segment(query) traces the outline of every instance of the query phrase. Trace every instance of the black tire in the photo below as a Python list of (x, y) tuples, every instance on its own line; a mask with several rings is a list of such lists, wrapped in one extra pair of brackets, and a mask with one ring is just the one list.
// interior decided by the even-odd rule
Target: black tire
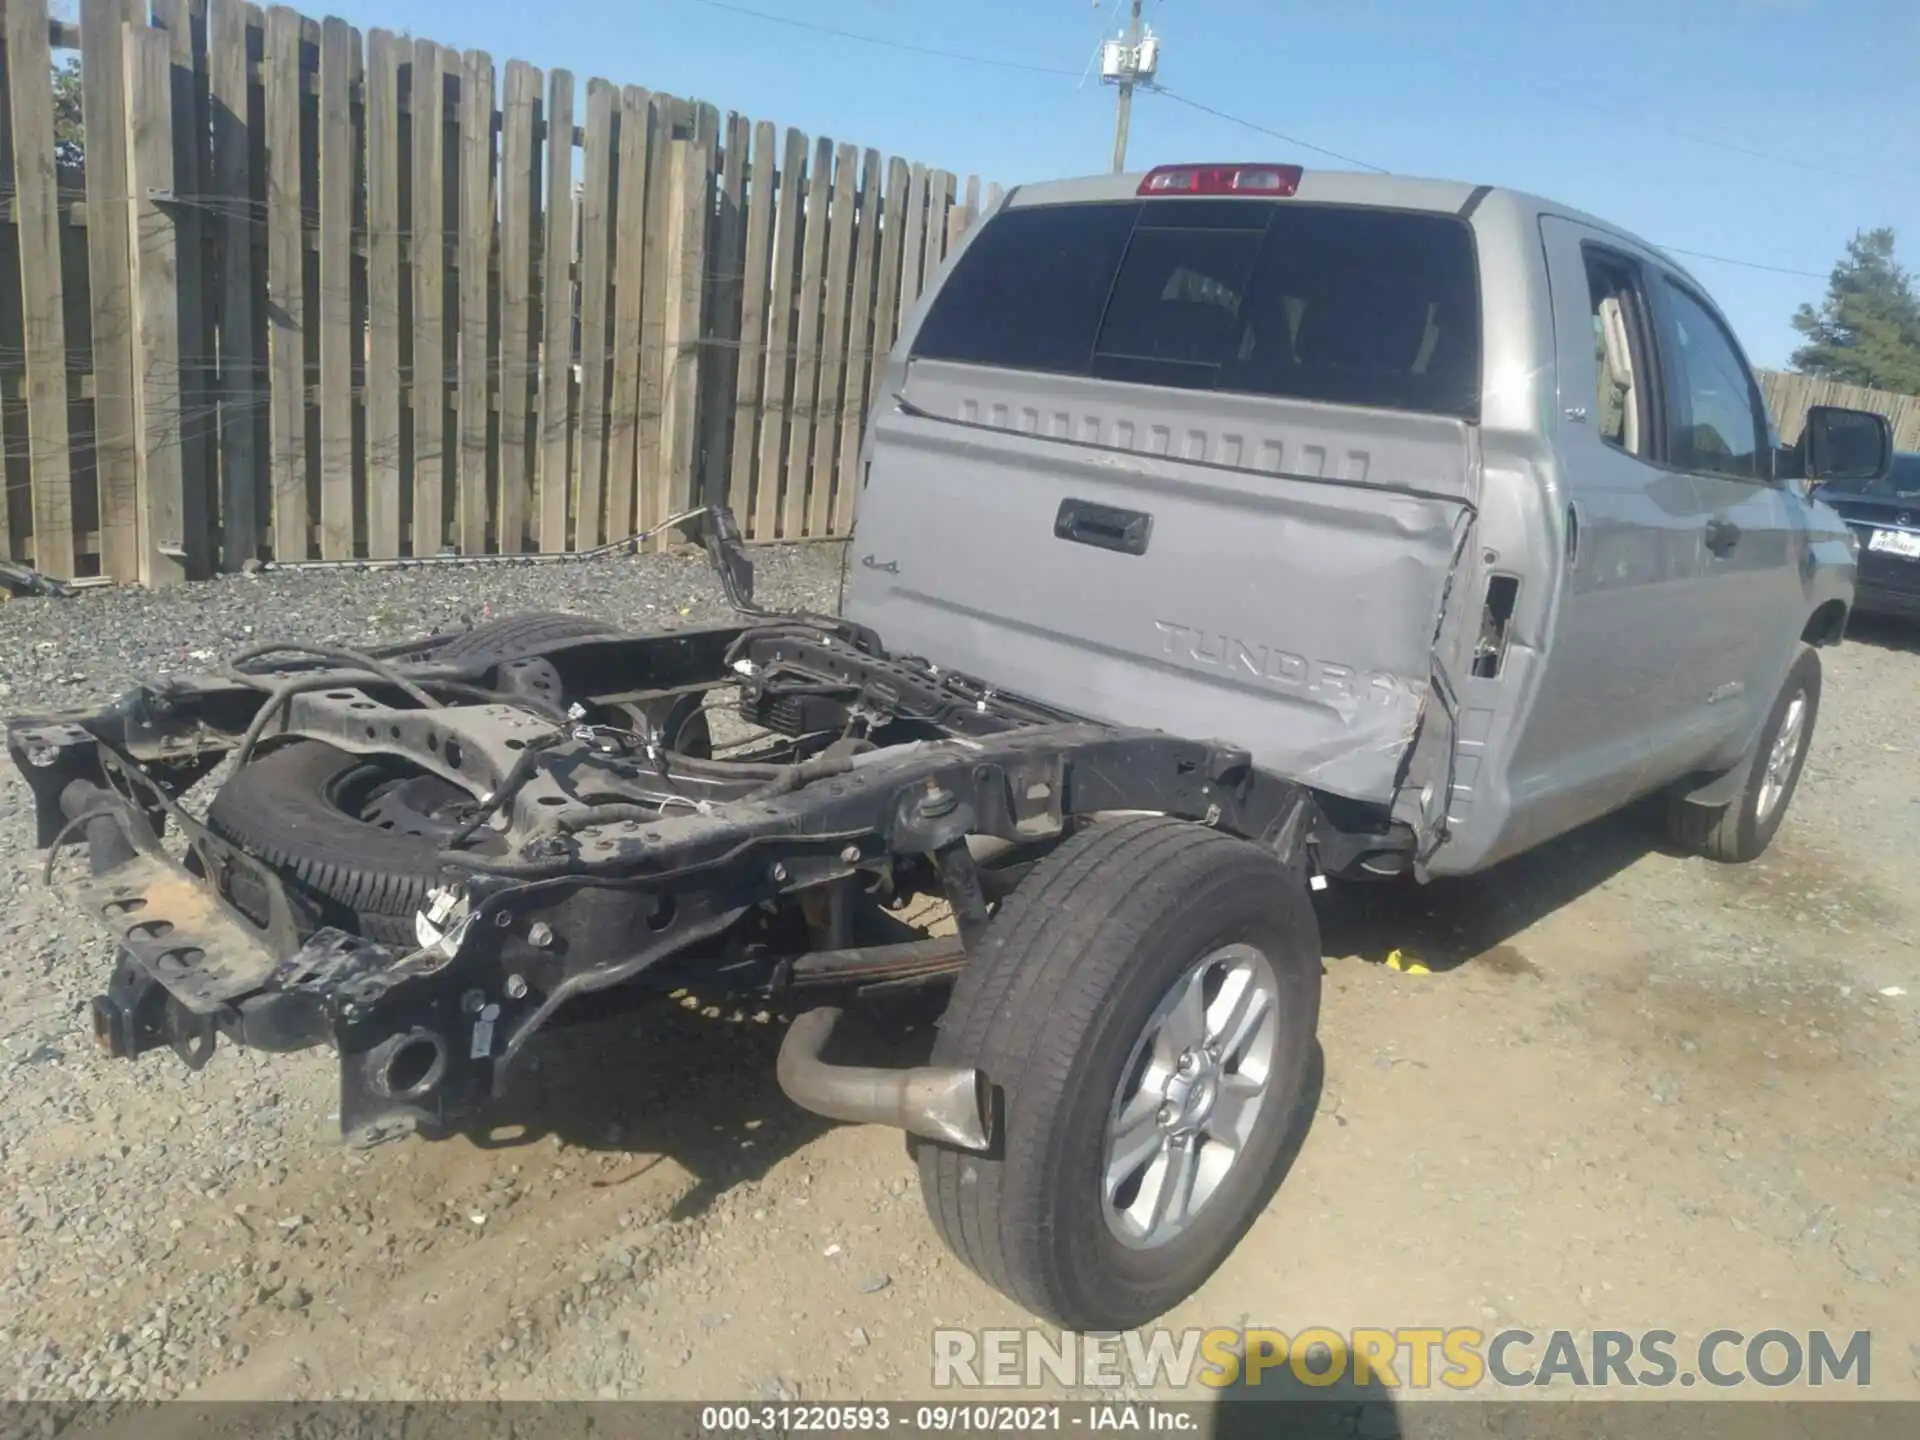
[[(225, 785), (209, 809), (209, 823), (216, 832), (248, 849), (297, 883), (329, 923), (353, 923), (370, 939), (411, 946), (415, 940), (414, 918), (437, 881), (438, 844), (434, 840), (379, 827), (341, 810), (329, 797), (362, 760), (321, 743), (301, 740), (257, 757)], [(504, 617), (456, 635), (422, 654), (437, 662), (506, 659), (558, 641), (615, 633), (605, 622), (563, 612), (535, 611)]]
[[(995, 1091), (998, 1134), (989, 1156), (917, 1142), (922, 1191), (934, 1225), (958, 1258), (1005, 1295), (1045, 1319), (1082, 1332), (1131, 1328), (1159, 1316), (1202, 1284), (1233, 1249), (1278, 1185), (1311, 1082), (1322, 973), (1318, 929), (1303, 881), (1259, 847), (1191, 824), (1155, 817), (1093, 827), (1061, 845), (1002, 906), (958, 982), (933, 1052), (934, 1064), (979, 1066)], [(1122, 1244), (1104, 1212), (1104, 1164), (1109, 1112), (1157, 1005), (1197, 963), (1226, 944), (1252, 945), (1269, 959), (1277, 985), (1277, 1024), (1264, 1100), (1240, 1155), (1183, 1231), (1150, 1250)]]
[[(428, 891), (437, 883), (437, 841), (386, 829), (344, 812), (329, 798), (363, 760), (316, 741), (296, 741), (259, 756), (230, 778), (209, 807), (210, 827), (294, 881), (317, 906), (324, 923), (351, 923), (372, 940), (411, 946), (415, 943), (414, 915), (425, 905)], [(246, 908), (247, 896), (235, 897)]]
[[(1666, 824), (1667, 837), (1677, 848), (1725, 863), (1746, 863), (1766, 852), (1790, 808), (1814, 734), (1821, 696), (1822, 670), (1818, 653), (1812, 646), (1802, 646), (1750, 754), (1742, 762), (1741, 788), (1733, 801), (1721, 806), (1698, 805), (1679, 792), (1668, 797)], [(1763, 812), (1762, 803), (1770, 762), (1797, 696), (1804, 699), (1797, 742), (1788, 759), (1783, 788)]]

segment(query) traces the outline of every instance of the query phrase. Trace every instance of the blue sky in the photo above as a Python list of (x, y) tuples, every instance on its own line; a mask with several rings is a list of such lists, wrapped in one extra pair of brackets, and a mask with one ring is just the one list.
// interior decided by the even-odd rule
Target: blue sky
[[(1147, 0), (1147, 18), (1164, 40), (1160, 82), (1191, 100), (1394, 171), (1519, 186), (1595, 212), (1659, 243), (1809, 274), (1783, 274), (1682, 256), (1725, 307), (1757, 364), (1782, 365), (1796, 342), (1788, 319), (1799, 302), (1818, 298), (1826, 273), (1856, 228), (1895, 226), (1907, 264), (1920, 269), (1920, 9), (1913, 0), (1207, 0)], [(330, 8), (363, 28), (379, 24), (458, 46), (711, 101), (720, 107), (1005, 183), (1103, 171), (1110, 161), (1114, 94), (1082, 73), (1099, 39), (1122, 23), (1119, 0), (748, 0), (747, 9), (918, 46), (984, 55), (1067, 74), (994, 67), (868, 45), (693, 0), (342, 0)], [(1136, 100), (1129, 165), (1222, 158), (1340, 163), (1150, 94)]]

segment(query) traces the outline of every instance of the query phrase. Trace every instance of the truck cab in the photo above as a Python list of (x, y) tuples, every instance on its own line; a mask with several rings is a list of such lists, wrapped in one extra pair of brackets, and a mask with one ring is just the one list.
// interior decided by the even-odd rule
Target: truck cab
[[(844, 611), (903, 649), (1079, 715), (1233, 740), (1267, 767), (1375, 818), (1380, 835), (1413, 838), (1360, 861), (1436, 874), (1472, 872), (1663, 787), (1705, 813), (1728, 805), (1804, 646), (1838, 641), (1851, 603), (1857, 545), (1836, 513), (1805, 493), (1806, 448), (1781, 452), (1750, 363), (1702, 284), (1650, 243), (1565, 205), (1495, 187), (1274, 165), (1200, 165), (1018, 188), (953, 253), (902, 329), (866, 441)], [(1855, 473), (1888, 463), (1884, 420), (1872, 445), (1849, 452)], [(1811, 432), (1878, 417), (1817, 411)]]

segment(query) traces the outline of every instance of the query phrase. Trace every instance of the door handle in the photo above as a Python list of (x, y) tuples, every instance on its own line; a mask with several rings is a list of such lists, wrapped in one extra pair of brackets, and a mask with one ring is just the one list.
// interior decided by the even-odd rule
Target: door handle
[(1056, 538), (1136, 556), (1145, 554), (1150, 537), (1152, 520), (1151, 514), (1104, 506), (1068, 498), (1059, 505), (1054, 526)]
[(1735, 549), (1743, 533), (1738, 525), (1725, 519), (1715, 518), (1707, 523), (1705, 530), (1705, 544), (1707, 549), (1716, 556), (1725, 556)]

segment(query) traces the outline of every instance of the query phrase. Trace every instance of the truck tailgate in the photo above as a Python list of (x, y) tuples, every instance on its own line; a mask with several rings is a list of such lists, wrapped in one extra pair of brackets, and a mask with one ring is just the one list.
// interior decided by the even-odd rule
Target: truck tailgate
[(1430, 650), (1479, 479), (1474, 431), (1459, 419), (1263, 398), (1202, 394), (916, 360), (901, 395), (882, 403), (873, 427), (850, 562), (847, 615), (877, 629), (891, 646), (1087, 717), (1245, 745), (1264, 766), (1356, 800), (1388, 801), (1430, 683)]

